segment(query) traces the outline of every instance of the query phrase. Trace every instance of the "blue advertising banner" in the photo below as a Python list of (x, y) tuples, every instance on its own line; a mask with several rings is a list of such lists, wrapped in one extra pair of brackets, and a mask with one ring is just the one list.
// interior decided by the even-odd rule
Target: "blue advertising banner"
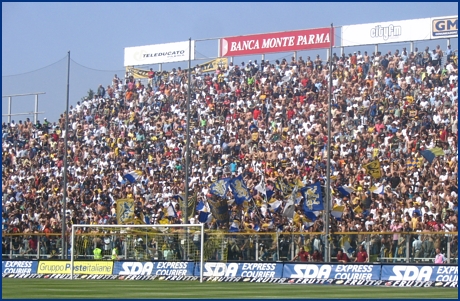
[(38, 261), (2, 261), (2, 274), (4, 273), (19, 274), (35, 274), (37, 273)]
[(458, 281), (458, 266), (438, 266), (434, 265), (430, 266), (421, 266), (399, 265), (383, 265), (382, 267), (381, 280), (388, 280), (411, 281), (433, 281), (454, 282)]
[[(206, 262), (202, 265), (204, 266), (203, 275), (205, 277), (249, 277), (272, 278), (282, 278), (283, 267), (283, 263), (232, 263), (210, 262)], [(195, 268), (195, 276), (199, 276), (200, 267), (198, 263)]]
[(177, 276), (193, 276), (193, 272), (194, 262), (114, 262), (114, 275), (154, 275)]
[(349, 264), (345, 265), (339, 264), (284, 264), (283, 277), (288, 278), (298, 278), (307, 279), (311, 278), (320, 279), (343, 279), (366, 280), (379, 280), (380, 276), (381, 266), (372, 264), (364, 265), (359, 265)]

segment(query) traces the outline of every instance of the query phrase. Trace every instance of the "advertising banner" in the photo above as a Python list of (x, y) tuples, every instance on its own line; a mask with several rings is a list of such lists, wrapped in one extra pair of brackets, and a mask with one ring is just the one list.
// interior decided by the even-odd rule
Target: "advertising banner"
[[(189, 59), (189, 41), (180, 42), (163, 44), (149, 45), (145, 46), (129, 47), (125, 48), (124, 53), (124, 66), (131, 66), (146, 65), (175, 62), (186, 61)], [(191, 59), (194, 60), (195, 41), (191, 40)]]
[[(226, 58), (218, 58), (201, 64), (197, 64), (201, 67), (201, 72), (204, 73), (212, 72), (216, 71), (218, 67), (220, 67), (226, 69), (228, 68), (228, 59)], [(130, 72), (136, 80), (137, 79), (147, 79), (148, 77), (148, 72), (151, 70), (145, 70), (137, 68), (135, 68), (131, 66), (126, 66), (128, 67), (125, 67), (126, 72)], [(191, 73), (194, 73), (193, 69)]]
[(431, 281), (435, 282), (439, 281), (444, 282), (458, 282), (458, 266), (420, 266), (398, 265), (383, 265), (382, 267), (381, 280), (415, 281)]
[(193, 272), (194, 262), (115, 262), (114, 267), (114, 275), (152, 275), (175, 276), (193, 276)]
[(357, 265), (349, 264), (345, 265), (337, 264), (284, 264), (283, 277), (288, 278), (300, 278), (307, 279), (311, 278), (320, 279), (324, 279), (367, 280), (379, 280), (380, 276), (381, 266), (372, 264), (366, 265)]
[[(283, 267), (283, 263), (229, 263), (211, 262), (207, 262), (202, 266), (204, 266), (203, 277), (247, 277), (270, 278), (282, 278)], [(199, 275), (200, 267), (197, 263), (195, 270), (195, 275)]]
[(362, 24), (346, 26), (342, 26), (341, 31), (341, 47), (353, 46), (383, 44), (388, 43), (418, 41), (430, 39), (430, 18), (426, 18), (422, 19), (417, 19), (397, 21)]
[(334, 43), (334, 31), (331, 32), (331, 28), (319, 28), (317, 29), (312, 29), (273, 33), (231, 37), (223, 38), (219, 40), (219, 56), (222, 57), (261, 54), (308, 50), (314, 49), (329, 48), (331, 42)]
[(431, 39), (446, 38), (453, 38), (458, 37), (458, 16), (452, 16), (448, 17), (441, 17), (431, 18)]
[(37, 261), (2, 261), (2, 274), (4, 273), (17, 274), (35, 274), (37, 273), (37, 269), (38, 263)]
[[(111, 275), (113, 270), (113, 261), (74, 261), (74, 273), (77, 274), (100, 275)], [(70, 274), (71, 270), (71, 261), (39, 261), (37, 270), (38, 274)]]

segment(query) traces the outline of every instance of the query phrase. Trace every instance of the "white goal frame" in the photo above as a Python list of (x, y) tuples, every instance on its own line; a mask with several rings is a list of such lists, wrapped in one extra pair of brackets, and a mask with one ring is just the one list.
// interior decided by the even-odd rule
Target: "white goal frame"
[(71, 238), (71, 279), (74, 280), (74, 259), (75, 253), (74, 249), (75, 243), (75, 228), (82, 228), (86, 227), (93, 228), (150, 228), (187, 228), (187, 230), (190, 228), (200, 228), (200, 283), (204, 282), (203, 281), (203, 277), (204, 247), (204, 222), (199, 224), (166, 224), (144, 225), (146, 224), (138, 225), (140, 224), (132, 225), (102, 225), (76, 224), (72, 225)]

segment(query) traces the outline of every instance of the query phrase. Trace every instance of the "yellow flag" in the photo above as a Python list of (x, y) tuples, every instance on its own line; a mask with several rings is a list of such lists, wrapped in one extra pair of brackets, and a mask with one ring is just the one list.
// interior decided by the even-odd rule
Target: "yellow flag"
[(117, 207), (117, 220), (118, 224), (126, 224), (132, 222), (134, 219), (134, 199), (128, 199), (130, 198), (126, 199), (120, 199), (116, 201)]
[(364, 165), (364, 167), (369, 175), (375, 179), (377, 179), (381, 178), (381, 174), (380, 163), (378, 160), (376, 160)]

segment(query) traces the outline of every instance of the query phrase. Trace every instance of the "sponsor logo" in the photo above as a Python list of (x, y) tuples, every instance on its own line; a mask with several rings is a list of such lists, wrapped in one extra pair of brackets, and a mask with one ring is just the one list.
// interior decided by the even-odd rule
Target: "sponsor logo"
[(31, 261), (2, 261), (2, 271), (3, 273), (24, 274), (31, 274), (36, 273), (37, 262)]
[(204, 270), (203, 275), (207, 277), (246, 277), (251, 278), (255, 277), (264, 278), (280, 278), (281, 274), (281, 266), (274, 263), (220, 263), (208, 262), (204, 264)]
[(430, 281), (433, 271), (433, 267), (429, 266), (418, 267), (416, 266), (393, 266), (392, 269), (393, 275), (389, 276), (387, 280), (421, 281)]
[(378, 25), (373, 28), (371, 28), (370, 33), (370, 37), (373, 38), (383, 38), (385, 41), (392, 37), (397, 37), (402, 35), (402, 30), (401, 26), (395, 26), (391, 24), (388, 26), (382, 26)]
[(302, 50), (324, 48), (329, 47), (331, 42), (333, 42), (333, 36), (330, 35), (331, 31), (330, 28), (319, 28), (317, 29), (301, 30), (285, 32), (262, 34), (234, 37), (222, 38), (220, 41), (220, 52), (221, 56), (229, 56), (268, 53)]
[(292, 268), (294, 268), (294, 272), (296, 272), (291, 275), (292, 278), (313, 278), (328, 279), (330, 276), (332, 269), (333, 268), (329, 265), (320, 265), (322, 266), (314, 265), (301, 264), (297, 264)]
[[(79, 261), (74, 263), (73, 272), (76, 274), (101, 275), (111, 275), (113, 268), (113, 262), (95, 261)], [(71, 263), (67, 261), (39, 261), (37, 272), (40, 274), (70, 274), (71, 270)]]
[(443, 36), (458, 35), (458, 17), (456, 18), (448, 18), (436, 19), (432, 20), (432, 36), (436, 37)]
[(122, 275), (151, 275), (153, 270), (154, 266), (153, 262), (148, 262), (144, 263), (138, 262), (124, 262), (122, 265), (122, 270), (117, 274)]

